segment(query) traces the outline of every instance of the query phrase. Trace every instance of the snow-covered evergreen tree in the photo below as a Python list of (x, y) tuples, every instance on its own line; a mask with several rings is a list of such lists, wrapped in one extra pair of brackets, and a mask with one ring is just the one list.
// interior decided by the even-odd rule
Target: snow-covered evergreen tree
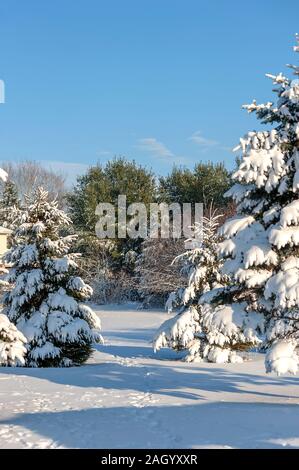
[(27, 351), (25, 347), (26, 339), (22, 333), (16, 328), (14, 324), (10, 322), (7, 316), (3, 314), (0, 314), (0, 366), (16, 366), (25, 364), (25, 360), (24, 358)]
[(28, 203), (23, 213), (20, 226), (13, 233), (14, 244), (6, 256), (6, 261), (12, 265), (7, 279), (12, 285), (12, 289), (4, 295), (4, 312), (28, 340), (26, 360), (26, 365), (32, 367), (65, 366), (80, 365), (91, 355), (93, 343), (103, 341), (100, 332), (100, 321), (91, 308), (83, 303), (91, 295), (92, 290), (77, 274), (76, 254), (69, 252), (75, 236), (62, 236), (61, 231), (64, 227), (70, 225), (71, 221), (63, 211), (58, 209), (56, 201), (49, 201), (48, 193), (39, 187), (35, 192), (33, 201)]
[(210, 217), (204, 217), (202, 224), (195, 227), (195, 231), (200, 231), (201, 237), (201, 242), (193, 241), (194, 246), (178, 258), (184, 261), (184, 270), (188, 276), (188, 286), (170, 294), (166, 305), (169, 312), (175, 308), (179, 308), (178, 314), (165, 322), (158, 331), (154, 339), (154, 349), (158, 350), (163, 347), (170, 347), (176, 350), (186, 350), (185, 360), (189, 361), (196, 361), (207, 360), (213, 362), (230, 362), (242, 361), (241, 357), (236, 354), (236, 350), (241, 349), (246, 345), (251, 344), (252, 339), (249, 332), (247, 319), (242, 318), (240, 322), (232, 322), (238, 315), (237, 311), (226, 305), (225, 306), (214, 303), (216, 298), (225, 295), (229, 287), (229, 277), (221, 272), (223, 262), (218, 255), (218, 249), (220, 241), (217, 231), (219, 218), (215, 213), (211, 213)]
[(211, 208), (209, 217), (203, 217), (201, 223), (197, 223), (194, 227), (194, 238), (185, 241), (185, 245), (188, 249), (182, 254), (178, 256), (174, 259), (173, 263), (178, 263), (182, 266), (181, 270), (182, 274), (188, 278), (188, 284), (186, 288), (180, 288), (170, 294), (166, 303), (166, 309), (171, 312), (178, 307), (188, 307), (193, 304), (197, 304), (202, 294), (209, 291), (214, 287), (226, 281), (220, 272), (221, 262), (217, 255), (218, 245), (220, 240), (217, 231), (221, 215), (217, 215), (215, 211)]
[[(244, 307), (242, 315), (246, 312), (253, 318), (252, 327), (261, 325), (255, 319), (256, 315), (261, 315), (265, 318), (266, 328), (266, 346), (272, 346), (266, 357), (266, 370), (280, 373), (296, 371), (298, 360), (296, 349), (299, 339), (299, 157), (299, 79), (289, 79), (280, 73), (278, 76), (268, 75), (275, 85), (274, 91), (278, 97), (276, 104), (268, 103), (259, 105), (254, 100), (252, 104), (244, 106), (250, 114), (254, 111), (263, 124), (272, 124), (271, 129), (250, 132), (240, 140), (239, 148), (242, 152), (242, 158), (238, 169), (233, 176), (237, 183), (228, 191), (227, 196), (233, 197), (237, 204), (237, 216), (227, 221), (220, 231), (225, 238), (221, 245), (222, 255), (227, 257), (223, 271), (233, 276), (236, 283), (230, 296), (231, 305), (242, 302)], [(297, 76), (299, 76), (299, 67), (291, 66)], [(296, 36), (298, 44), (294, 49), (299, 53), (299, 35)]]
[(1, 192), (0, 203), (0, 225), (6, 228), (11, 229), (15, 229), (15, 223), (20, 207), (20, 202), (18, 197), (18, 193), (17, 189), (15, 185), (11, 180), (7, 179), (3, 184), (3, 187)]

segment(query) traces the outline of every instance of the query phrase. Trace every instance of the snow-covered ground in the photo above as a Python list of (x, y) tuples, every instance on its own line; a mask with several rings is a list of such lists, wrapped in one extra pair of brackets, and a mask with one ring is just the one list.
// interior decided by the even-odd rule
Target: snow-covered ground
[(53, 369), (0, 368), (0, 448), (136, 448), (140, 447), (157, 448), (230, 448), (299, 447), (299, 378), (291, 376), (279, 378), (264, 374), (263, 357), (257, 355), (245, 364), (227, 364), (223, 366), (202, 363), (192, 364), (181, 363), (172, 351), (162, 351), (155, 356), (149, 343), (155, 330), (167, 316), (164, 312), (136, 310), (135, 305), (98, 307), (107, 345), (99, 347), (89, 364), (79, 368)]

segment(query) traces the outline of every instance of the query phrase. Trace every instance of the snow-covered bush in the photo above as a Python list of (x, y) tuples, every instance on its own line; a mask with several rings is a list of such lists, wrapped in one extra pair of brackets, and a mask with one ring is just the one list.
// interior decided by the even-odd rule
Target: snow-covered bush
[(0, 313), (0, 366), (18, 366), (26, 364), (24, 358), (27, 351), (25, 347), (26, 339), (22, 333), (11, 323), (6, 315)]
[[(184, 263), (184, 271), (188, 273), (188, 284), (186, 288), (181, 288), (170, 294), (166, 306), (170, 313), (175, 308), (179, 308), (179, 313), (164, 323), (158, 331), (154, 339), (154, 346), (155, 350), (165, 347), (170, 347), (174, 349), (188, 351), (185, 357), (186, 361), (199, 361), (206, 360), (219, 363), (242, 361), (241, 357), (237, 355), (236, 351), (249, 347), (256, 343), (256, 338), (253, 332), (252, 320), (244, 309), (245, 305), (241, 302), (234, 305), (219, 305), (215, 300), (225, 294), (229, 289), (229, 277), (221, 272), (223, 262), (218, 256), (218, 248), (220, 239), (217, 233), (218, 221), (221, 216), (212, 213), (209, 217), (204, 217), (202, 225), (194, 228), (201, 231), (202, 240), (178, 258)], [(258, 322), (259, 317), (255, 317)]]
[(66, 366), (79, 365), (89, 357), (92, 351), (92, 343), (101, 341), (100, 328), (100, 320), (90, 307), (81, 302), (89, 298), (93, 290), (78, 276), (77, 255), (69, 252), (75, 236), (61, 236), (61, 230), (72, 223), (63, 211), (58, 209), (56, 201), (49, 201), (48, 193), (39, 187), (35, 192), (32, 203), (28, 201), (27, 206), (23, 213), (20, 225), (13, 233), (13, 245), (5, 258), (11, 265), (7, 280), (12, 286), (11, 290), (4, 294), (4, 311), (8, 317), (24, 335), (28, 339), (26, 361), (26, 365), (31, 367)]
[[(266, 346), (274, 345), (267, 355), (266, 364), (267, 371), (281, 373), (289, 371), (296, 372), (298, 359), (295, 350), (299, 340), (299, 191), (299, 80), (288, 79), (280, 73), (278, 76), (267, 75), (274, 83), (274, 91), (278, 96), (276, 104), (268, 103), (259, 105), (255, 102), (244, 106), (250, 114), (254, 111), (263, 124), (273, 124), (272, 128), (268, 130), (249, 132), (240, 142), (238, 148), (243, 152), (239, 167), (233, 176), (236, 183), (227, 193), (237, 204), (237, 216), (227, 221), (221, 229), (221, 234), (225, 238), (220, 247), (221, 255), (227, 258), (223, 266), (224, 272), (232, 276), (235, 282), (235, 298), (242, 299), (249, 317), (259, 314), (264, 316), (266, 323)], [(299, 67), (291, 66), (298, 77)], [(298, 44), (294, 50), (299, 52), (299, 36), (297, 36)], [(253, 325), (259, 326), (259, 322), (253, 320)]]
[(298, 356), (295, 351), (297, 343), (292, 341), (281, 340), (275, 342), (272, 347), (268, 350), (265, 361), (266, 367), (266, 372), (274, 372), (278, 375), (289, 373), (296, 374), (298, 367)]

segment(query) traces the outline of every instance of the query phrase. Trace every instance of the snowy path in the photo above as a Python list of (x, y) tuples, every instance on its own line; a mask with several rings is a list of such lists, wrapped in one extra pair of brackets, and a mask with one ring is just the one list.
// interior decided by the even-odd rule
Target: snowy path
[(166, 447), (174, 448), (227, 447), (299, 447), (299, 379), (295, 377), (275, 378), (264, 373), (263, 358), (258, 356), (248, 363), (222, 366), (209, 364), (182, 364), (173, 352), (163, 351), (158, 355), (154, 355), (149, 342), (155, 330), (166, 317), (165, 313), (154, 311), (137, 311), (134, 306), (116, 307), (99, 307), (107, 346), (100, 346), (89, 364), (81, 368), (65, 369), (27, 369), (0, 368), (0, 448), (59, 448), (64, 447), (95, 448)]

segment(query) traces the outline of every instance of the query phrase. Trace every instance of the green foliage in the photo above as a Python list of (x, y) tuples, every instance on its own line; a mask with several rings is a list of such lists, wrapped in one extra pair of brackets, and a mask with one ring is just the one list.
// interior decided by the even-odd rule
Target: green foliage
[(124, 158), (115, 158), (103, 166), (99, 164), (89, 169), (85, 175), (79, 177), (73, 192), (68, 197), (68, 201), (71, 214), (75, 227), (80, 230), (94, 233), (97, 219), (95, 212), (96, 207), (99, 202), (106, 202), (114, 204), (117, 208), (117, 201), (120, 194), (126, 195), (128, 205), (134, 202), (142, 202), (147, 205), (155, 200), (156, 196), (156, 187), (155, 178), (152, 172), (147, 170), (133, 161), (128, 161)]
[[(129, 161), (124, 158), (115, 158), (103, 166), (99, 164), (90, 168), (84, 176), (79, 177), (73, 192), (68, 197), (69, 208), (74, 223), (75, 229), (81, 232), (83, 239), (95, 237), (95, 227), (97, 220), (95, 213), (96, 206), (101, 202), (106, 202), (111, 203), (115, 206), (117, 219), (117, 208), (118, 196), (122, 194), (126, 195), (128, 205), (135, 202), (143, 202), (147, 206), (157, 198), (155, 177), (152, 172), (139, 165), (134, 161)], [(130, 263), (126, 263), (126, 253), (131, 250), (135, 251), (140, 249), (141, 240), (135, 240), (128, 238), (115, 240), (115, 248), (111, 253), (111, 263), (112, 267), (117, 268), (121, 267), (130, 271), (134, 268)], [(85, 248), (83, 251), (87, 256), (94, 251), (92, 247), (85, 244)]]
[(202, 202), (207, 208), (212, 202), (215, 207), (223, 207), (226, 205), (222, 194), (231, 186), (231, 177), (230, 173), (225, 167), (223, 163), (214, 164), (211, 162), (205, 163), (201, 162), (196, 164), (193, 170), (185, 168), (174, 167), (172, 171), (168, 176), (160, 178), (160, 198), (168, 202), (191, 203)]

